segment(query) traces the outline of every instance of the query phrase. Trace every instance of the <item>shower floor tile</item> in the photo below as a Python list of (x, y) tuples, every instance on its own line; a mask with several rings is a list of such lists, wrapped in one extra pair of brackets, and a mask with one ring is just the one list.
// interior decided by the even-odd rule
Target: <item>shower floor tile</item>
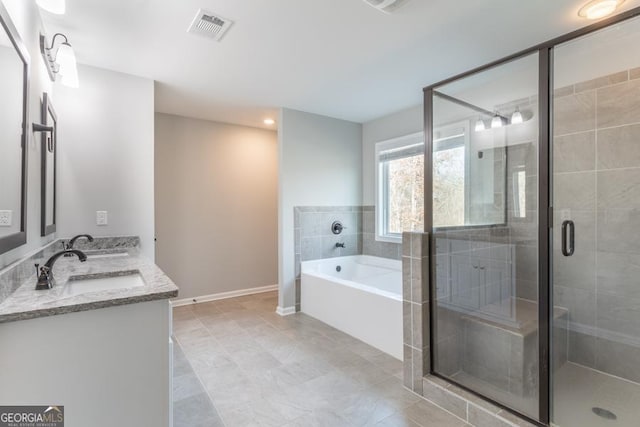
[[(553, 420), (555, 425), (561, 427), (599, 427), (603, 426), (622, 427), (637, 427), (640, 423), (640, 384), (632, 382), (597, 371), (572, 363), (566, 363), (557, 373), (554, 380), (555, 388), (555, 395), (553, 404), (554, 412)], [(617, 415), (617, 420), (609, 420), (596, 415), (591, 409), (595, 407), (603, 408)]]

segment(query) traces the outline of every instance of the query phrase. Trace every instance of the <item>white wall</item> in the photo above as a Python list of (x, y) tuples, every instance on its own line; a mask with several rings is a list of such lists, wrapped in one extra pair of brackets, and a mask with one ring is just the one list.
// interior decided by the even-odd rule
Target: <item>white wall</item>
[(277, 281), (277, 195), (278, 163), (277, 134), (273, 131), (193, 119), (164, 114), (156, 114), (156, 205), (157, 263), (180, 288), (180, 298), (192, 298), (225, 292), (275, 285)]
[(362, 126), (359, 124), (289, 109), (281, 109), (279, 116), (279, 209), (278, 213), (279, 229), (278, 235), (279, 297), (279, 312), (293, 311), (295, 304), (294, 223), (293, 206), (327, 206), (360, 205), (362, 200)]
[[(80, 88), (74, 89), (57, 84), (53, 104), (57, 112), (59, 129), (58, 186), (58, 236), (67, 237), (82, 233), (89, 233), (95, 236), (140, 235), (143, 254), (153, 260), (154, 254), (154, 82), (148, 79), (82, 65), (79, 68)], [(96, 226), (96, 213), (99, 209), (108, 211), (109, 224), (105, 226)]]
[(362, 161), (363, 159), (362, 172), (363, 174), (362, 179), (363, 187), (362, 191), (363, 199), (362, 204), (366, 206), (371, 206), (375, 204), (375, 144), (378, 142), (423, 131), (423, 105), (418, 106), (395, 113), (383, 117), (363, 124)]
[[(52, 93), (52, 84), (49, 79), (46, 69), (39, 52), (39, 34), (42, 30), (42, 24), (38, 8), (33, 1), (17, 0), (2, 0), (3, 5), (5, 5), (30, 55), (31, 76), (29, 88), (29, 100), (28, 117), (29, 129), (31, 121), (40, 120), (40, 102), (43, 92)], [(40, 137), (28, 131), (27, 156), (28, 168), (27, 213), (27, 244), (0, 255), (0, 269), (5, 266), (53, 240), (55, 235), (40, 238)], [(18, 220), (15, 214), (13, 220)], [(2, 185), (7, 185), (3, 181)]]

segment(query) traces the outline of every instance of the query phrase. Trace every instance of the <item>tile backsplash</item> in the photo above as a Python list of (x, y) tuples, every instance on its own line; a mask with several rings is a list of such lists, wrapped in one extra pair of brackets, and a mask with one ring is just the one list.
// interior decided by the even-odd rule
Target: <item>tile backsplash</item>
[[(31, 276), (35, 276), (35, 263), (42, 264), (51, 256), (63, 249), (62, 242), (69, 239), (56, 239), (56, 240), (35, 251), (21, 259), (0, 270), (0, 304)], [(116, 237), (96, 237), (93, 242), (89, 242), (85, 239), (78, 240), (74, 246), (77, 250), (94, 250), (118, 248), (139, 248), (141, 239), (137, 236), (118, 236)]]

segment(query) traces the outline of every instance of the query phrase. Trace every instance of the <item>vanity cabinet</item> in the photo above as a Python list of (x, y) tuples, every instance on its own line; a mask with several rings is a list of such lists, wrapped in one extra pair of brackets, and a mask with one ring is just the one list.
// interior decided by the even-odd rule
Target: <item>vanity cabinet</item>
[(169, 301), (165, 299), (11, 322), (0, 324), (0, 402), (5, 405), (63, 405), (65, 410), (65, 427), (170, 426), (171, 422), (171, 314)]

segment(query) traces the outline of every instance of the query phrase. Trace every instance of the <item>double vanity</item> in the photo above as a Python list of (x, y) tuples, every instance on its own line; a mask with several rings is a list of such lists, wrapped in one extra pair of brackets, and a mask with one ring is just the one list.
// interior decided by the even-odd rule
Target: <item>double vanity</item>
[(172, 355), (170, 298), (177, 296), (178, 288), (154, 263), (139, 255), (139, 239), (135, 236), (78, 241), (75, 246), (87, 259), (82, 263), (77, 256), (57, 256), (50, 272), (55, 283), (51, 289), (35, 290), (43, 271), (34, 265), (43, 266), (66, 246), (58, 240), (0, 271), (0, 367), (0, 402), (6, 404), (63, 405), (69, 426), (93, 426), (134, 425), (169, 426), (171, 418), (171, 387)]

